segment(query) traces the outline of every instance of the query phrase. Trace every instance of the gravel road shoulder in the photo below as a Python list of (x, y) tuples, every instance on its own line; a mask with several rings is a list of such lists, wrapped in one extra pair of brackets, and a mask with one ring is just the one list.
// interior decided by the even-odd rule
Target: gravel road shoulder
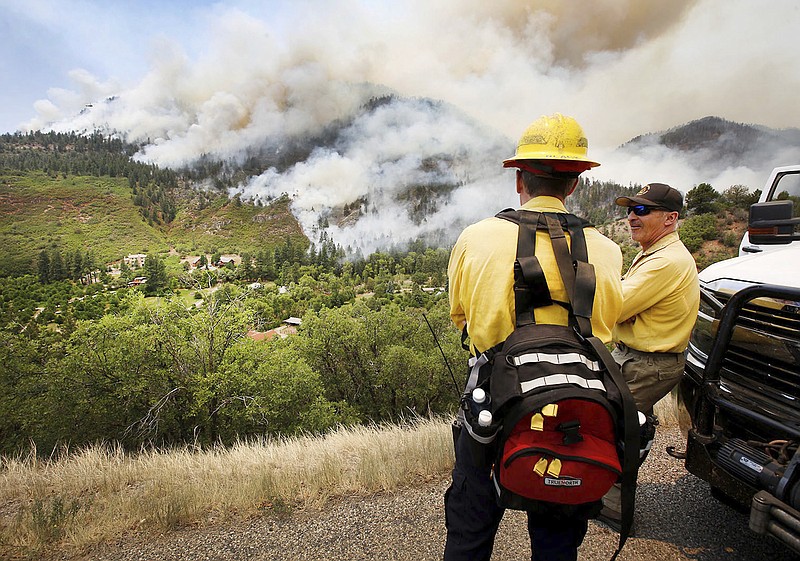
[[(321, 511), (294, 512), (284, 518), (266, 517), (222, 525), (183, 529), (163, 535), (133, 535), (117, 543), (104, 545), (89, 553), (77, 556), (54, 554), (51, 559), (78, 561), (171, 561), (220, 560), (285, 561), (323, 559), (327, 561), (352, 560), (431, 561), (441, 559), (445, 537), (443, 506), (443, 494), (450, 478), (389, 494), (341, 499), (329, 504)], [(640, 473), (635, 536), (628, 540), (619, 560), (786, 561), (797, 558), (773, 539), (749, 532), (747, 516), (717, 502), (711, 495), (707, 485), (685, 471), (682, 461), (670, 457), (664, 450), (669, 444), (682, 451), (685, 444), (678, 428), (660, 427), (652, 452)], [(500, 561), (531, 558), (523, 513), (508, 511), (498, 533), (493, 560)], [(618, 535), (592, 521), (580, 554), (581, 561), (610, 558), (617, 544)]]

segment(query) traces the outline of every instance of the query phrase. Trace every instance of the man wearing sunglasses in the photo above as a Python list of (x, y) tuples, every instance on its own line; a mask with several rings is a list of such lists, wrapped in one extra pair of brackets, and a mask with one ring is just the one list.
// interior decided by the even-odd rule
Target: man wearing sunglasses
[[(630, 389), (639, 410), (647, 414), (652, 414), (654, 404), (669, 393), (681, 379), (684, 369), (684, 354), (698, 310), (700, 297), (697, 268), (693, 257), (681, 241), (677, 232), (679, 215), (683, 207), (683, 195), (665, 183), (649, 183), (633, 196), (616, 198), (616, 204), (627, 208), (627, 217), (632, 239), (641, 245), (641, 249), (622, 278), (623, 296), (623, 309), (614, 330), (613, 336), (616, 346), (612, 353)], [(600, 519), (615, 528), (619, 521), (619, 493), (612, 490), (603, 500), (604, 506)]]
[(612, 354), (619, 364), (640, 410), (646, 413), (652, 413), (653, 406), (677, 384), (683, 374), (684, 354), (699, 306), (699, 285), (696, 264), (693, 257), (680, 240), (677, 232), (679, 215), (683, 205), (683, 195), (677, 190), (663, 183), (653, 183), (644, 186), (635, 196), (616, 198), (616, 204), (628, 208), (627, 218), (632, 239), (640, 244), (641, 248), (622, 280), (623, 290), (623, 310), (614, 331), (615, 349)]

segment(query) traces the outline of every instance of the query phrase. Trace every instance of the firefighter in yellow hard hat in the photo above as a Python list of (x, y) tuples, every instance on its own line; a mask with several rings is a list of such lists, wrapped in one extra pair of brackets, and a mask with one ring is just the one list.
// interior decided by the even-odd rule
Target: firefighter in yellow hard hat
[[(516, 257), (518, 225), (497, 217), (490, 217), (465, 228), (454, 245), (448, 265), (450, 312), (453, 321), (461, 330), (467, 325), (471, 346), (470, 373), (465, 392), (469, 395), (479, 379), (485, 380), (492, 367), (484, 353), (505, 340), (515, 328), (515, 310), (513, 269)], [(523, 132), (514, 155), (503, 162), (504, 167), (516, 168), (515, 184), (522, 209), (541, 212), (567, 213), (563, 200), (575, 189), (581, 173), (600, 164), (587, 158), (588, 142), (576, 119), (556, 113), (536, 120)], [(445, 495), (447, 538), (444, 557), (446, 561), (488, 560), (491, 556), (495, 535), (504, 511), (497, 505), (489, 462), (478, 462), (471, 453), (468, 430), (461, 430), (455, 441), (456, 460), (451, 485)], [(531, 540), (533, 561), (574, 561), (587, 530), (588, 520), (600, 510), (600, 503), (587, 505), (559, 505), (549, 513), (528, 511), (528, 528)], [(605, 343), (611, 342), (613, 329), (622, 307), (621, 269), (622, 255), (618, 245), (588, 226), (584, 229), (589, 261), (595, 268), (596, 288), (591, 318), (592, 332)], [(548, 233), (539, 231), (536, 241), (536, 253), (554, 301), (568, 301)], [(558, 303), (535, 308), (535, 323), (567, 325), (568, 312)]]

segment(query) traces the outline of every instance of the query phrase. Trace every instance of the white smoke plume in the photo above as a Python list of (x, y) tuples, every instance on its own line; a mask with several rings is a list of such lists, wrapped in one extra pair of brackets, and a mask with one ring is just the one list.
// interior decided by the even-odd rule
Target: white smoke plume
[[(505, 189), (507, 197), (497, 196), (505, 191), (495, 168), (504, 151), (514, 148), (493, 131), (480, 127), (449, 107), (425, 100), (394, 99), (360, 115), (348, 126), (341, 130), (335, 147), (316, 148), (307, 159), (280, 173), (273, 167), (240, 189), (245, 198), (267, 200), (285, 193), (292, 197), (294, 211), (307, 233), (313, 231), (331, 208), (340, 208), (358, 201), (358, 221), (329, 221), (328, 234), (341, 245), (367, 252), (404, 240), (416, 239), (485, 216), (486, 207), (475, 206), (475, 201), (506, 201), (506, 207), (513, 204), (513, 189)], [(437, 191), (456, 189), (456, 195), (448, 202), (441, 194), (429, 193), (427, 198), (441, 199), (441, 206), (421, 220), (416, 220), (400, 201), (413, 189), (427, 186)], [(471, 202), (457, 194), (467, 186), (479, 191)]]
[[(164, 36), (151, 46), (152, 58), (148, 73), (134, 86), (121, 87), (115, 78), (99, 79), (79, 70), (74, 73), (75, 91), (57, 90), (35, 106), (39, 116), (28, 123), (27, 129), (116, 131), (143, 145), (139, 159), (169, 167), (189, 166), (201, 157), (238, 162), (260, 147), (280, 145), (282, 140), (312, 137), (340, 122), (344, 127), (334, 146), (309, 147), (310, 157), (286, 169), (273, 168), (237, 188), (245, 197), (264, 200), (287, 192), (293, 199), (293, 210), (309, 233), (335, 208), (368, 200), (358, 222), (332, 223), (330, 233), (337, 242), (369, 251), (402, 237), (408, 239), (490, 214), (515, 203), (512, 174), (501, 169), (499, 160), (513, 153), (516, 137), (537, 116), (558, 111), (575, 116), (583, 125), (590, 142), (590, 155), (604, 164), (592, 171), (594, 177), (624, 183), (667, 182), (685, 192), (702, 181), (723, 189), (735, 183), (758, 188), (769, 170), (734, 167), (705, 171), (674, 152), (651, 146), (633, 154), (615, 149), (635, 135), (661, 130), (709, 115), (779, 128), (800, 126), (795, 97), (800, 88), (800, 73), (795, 61), (800, 39), (792, 24), (800, 13), (800, 6), (788, 0), (754, 4), (745, 0), (676, 0), (669, 2), (629, 0), (578, 2), (496, 0), (375, 2), (343, 0), (334, 2), (271, 3), (264, 6), (220, 4), (209, 10), (203, 48), (190, 53), (179, 43)], [(456, 184), (425, 222), (414, 221), (398, 199), (406, 188), (422, 183)], [(389, 93), (401, 96), (371, 113), (359, 110), (373, 97)], [(448, 156), (450, 165), (431, 168), (427, 160)], [(435, 108), (421, 98), (446, 101)]]

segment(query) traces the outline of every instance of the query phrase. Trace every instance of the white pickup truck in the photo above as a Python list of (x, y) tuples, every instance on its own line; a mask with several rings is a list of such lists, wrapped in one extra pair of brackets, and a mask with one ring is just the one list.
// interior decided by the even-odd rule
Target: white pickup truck
[(748, 229), (741, 242), (739, 256), (712, 265), (700, 272), (701, 305), (688, 348), (685, 373), (681, 386), (681, 394), (693, 421), (687, 440), (686, 469), (710, 484), (713, 494), (721, 500), (750, 509), (750, 528), (759, 533), (771, 535), (800, 554), (800, 169), (799, 165), (774, 168), (764, 187), (759, 202), (751, 206)]

